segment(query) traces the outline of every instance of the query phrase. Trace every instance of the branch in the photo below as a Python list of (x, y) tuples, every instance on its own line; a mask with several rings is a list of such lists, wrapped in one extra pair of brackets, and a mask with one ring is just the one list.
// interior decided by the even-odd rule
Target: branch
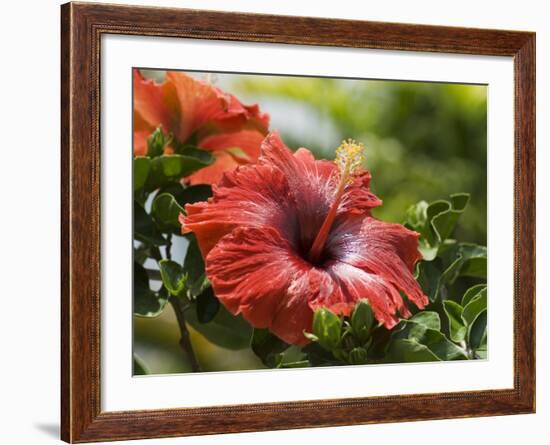
[(194, 351), (190, 338), (189, 330), (188, 330), (185, 319), (184, 309), (179, 298), (173, 295), (169, 300), (175, 312), (180, 331), (181, 337), (179, 343), (181, 347), (186, 354), (190, 362), (191, 367), (193, 372), (200, 372), (201, 370)]

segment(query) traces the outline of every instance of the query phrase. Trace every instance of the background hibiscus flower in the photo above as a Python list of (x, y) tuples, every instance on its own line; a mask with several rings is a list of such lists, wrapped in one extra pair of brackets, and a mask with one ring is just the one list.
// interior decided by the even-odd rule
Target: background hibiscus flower
[(145, 79), (138, 69), (134, 69), (134, 155), (143, 156), (147, 154), (147, 140), (157, 127), (161, 127), (163, 132), (172, 136), (173, 142), (165, 151), (166, 155), (173, 153), (178, 145), (193, 144), (212, 153), (215, 159), (213, 164), (186, 178), (192, 184), (204, 183), (211, 184), (219, 181), (223, 173), (245, 163), (256, 161), (259, 155), (260, 142), (268, 131), (269, 115), (260, 112), (258, 105), (244, 105), (233, 95), (226, 93), (207, 82), (196, 79), (182, 72), (168, 71), (163, 82), (158, 83), (150, 79)]

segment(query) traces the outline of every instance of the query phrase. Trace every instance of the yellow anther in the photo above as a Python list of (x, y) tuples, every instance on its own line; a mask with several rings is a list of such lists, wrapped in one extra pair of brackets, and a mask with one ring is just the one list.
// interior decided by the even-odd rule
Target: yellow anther
[(362, 143), (358, 143), (352, 139), (348, 139), (343, 141), (341, 145), (336, 150), (335, 162), (338, 167), (341, 177), (341, 181), (345, 181), (347, 185), (353, 180), (352, 175), (359, 167), (361, 167), (364, 161), (364, 146)]

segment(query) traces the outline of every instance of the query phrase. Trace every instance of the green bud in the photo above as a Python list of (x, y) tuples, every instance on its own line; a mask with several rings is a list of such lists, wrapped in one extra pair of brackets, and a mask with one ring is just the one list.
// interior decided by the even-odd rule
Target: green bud
[(158, 127), (151, 135), (148, 140), (148, 156), (153, 157), (159, 156), (163, 154), (165, 145), (166, 144), (165, 137), (162, 131), (161, 127)]
[(355, 347), (357, 348), (352, 349), (349, 354), (349, 361), (350, 363), (355, 365), (362, 364), (366, 364), (367, 362), (367, 352), (364, 348), (360, 347)]
[(374, 317), (373, 312), (367, 300), (360, 300), (356, 305), (353, 313), (351, 317), (351, 326), (354, 334), (361, 344), (365, 344), (369, 340), (374, 321)]
[(337, 315), (326, 309), (322, 308), (315, 311), (313, 321), (313, 334), (318, 338), (318, 342), (324, 349), (331, 350), (335, 349), (339, 345), (340, 341), (342, 326), (342, 320)]
[(341, 349), (336, 349), (332, 351), (334, 357), (343, 362), (349, 362), (348, 354), (345, 350)]

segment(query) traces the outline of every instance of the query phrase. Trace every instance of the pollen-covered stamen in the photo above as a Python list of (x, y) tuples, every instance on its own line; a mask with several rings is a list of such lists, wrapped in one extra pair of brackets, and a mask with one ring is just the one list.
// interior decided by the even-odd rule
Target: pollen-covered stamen
[(335, 191), (334, 199), (322, 225), (315, 239), (309, 252), (309, 259), (313, 264), (318, 262), (334, 220), (345, 189), (353, 180), (353, 174), (362, 166), (364, 159), (364, 146), (360, 143), (356, 143), (353, 139), (343, 140), (341, 145), (337, 148), (335, 162), (339, 171), (339, 178), (338, 185)]

